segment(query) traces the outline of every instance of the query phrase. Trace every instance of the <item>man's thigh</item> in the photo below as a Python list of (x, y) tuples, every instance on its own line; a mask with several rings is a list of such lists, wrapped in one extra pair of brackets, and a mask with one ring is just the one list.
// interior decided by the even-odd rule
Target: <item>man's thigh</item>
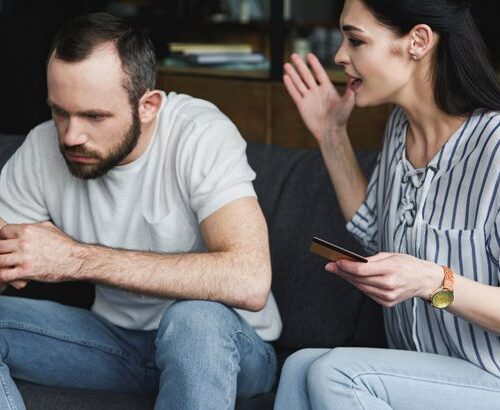
[(89, 311), (52, 302), (0, 296), (0, 355), (9, 368), (12, 377), (40, 384), (70, 387), (120, 390), (142, 392), (148, 389), (145, 378), (148, 369), (143, 364), (145, 360), (141, 356), (141, 351), (147, 351), (148, 336), (147, 332), (136, 332), (118, 328)]
[[(309, 370), (308, 385), (313, 407), (322, 408), (343, 408), (335, 406), (346, 400), (345, 404), (352, 400), (363, 408), (378, 409), (392, 408), (397, 409), (423, 409), (442, 408), (465, 409), (497, 409), (500, 402), (500, 379), (464, 360), (440, 355), (400, 350), (361, 348), (337, 348), (318, 359)], [(326, 388), (330, 394), (323, 394), (321, 390)]]
[(248, 323), (230, 307), (217, 302), (194, 300), (176, 301), (166, 312), (160, 324), (157, 337), (157, 361), (160, 368), (164, 369), (165, 379), (180, 383), (180, 374), (187, 375), (190, 383), (209, 386), (204, 380), (207, 372), (211, 372), (212, 382), (217, 379), (227, 390), (235, 393), (236, 384), (238, 397), (247, 397), (270, 390), (273, 385), (276, 369), (276, 359), (273, 347), (262, 340)]

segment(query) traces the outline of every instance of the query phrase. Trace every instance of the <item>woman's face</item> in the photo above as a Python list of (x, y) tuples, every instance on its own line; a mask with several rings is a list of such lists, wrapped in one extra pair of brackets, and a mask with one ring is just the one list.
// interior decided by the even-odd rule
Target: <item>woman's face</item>
[(343, 66), (348, 77), (348, 84), (355, 92), (355, 98), (357, 106), (370, 106), (389, 102), (396, 103), (401, 97), (411, 77), (412, 72), (409, 51), (409, 40), (407, 36), (398, 38), (396, 34), (378, 21), (365, 6), (361, 0), (346, 0), (340, 19), (340, 26), (344, 36), (342, 44), (335, 57), (336, 64)]

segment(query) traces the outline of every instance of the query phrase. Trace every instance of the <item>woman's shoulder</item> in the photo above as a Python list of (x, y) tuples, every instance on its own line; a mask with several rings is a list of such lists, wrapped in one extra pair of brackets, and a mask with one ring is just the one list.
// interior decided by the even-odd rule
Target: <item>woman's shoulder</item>
[(495, 168), (500, 167), (500, 112), (494, 111), (477, 110), (470, 118), (467, 128), (470, 132), (466, 139), (470, 140), (469, 145), (470, 149), (477, 155), (482, 158), (489, 158), (489, 162), (493, 163)]
[(489, 145), (493, 145), (496, 146), (500, 141), (500, 112), (496, 111), (476, 110), (472, 116), (470, 122), (471, 133), (473, 134)]

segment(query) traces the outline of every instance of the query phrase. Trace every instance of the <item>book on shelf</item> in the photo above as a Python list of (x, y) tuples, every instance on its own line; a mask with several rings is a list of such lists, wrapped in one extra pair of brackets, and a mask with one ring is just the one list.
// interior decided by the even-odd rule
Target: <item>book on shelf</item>
[(264, 55), (260, 53), (207, 53), (191, 54), (183, 56), (183, 60), (184, 60), (190, 63), (202, 65), (219, 64), (235, 64), (239, 63), (248, 64), (257, 64), (262, 63), (266, 60)]
[(239, 44), (211, 43), (185, 43), (175, 42), (169, 44), (169, 49), (172, 54), (182, 54), (186, 55), (195, 54), (224, 53), (252, 53), (252, 45), (243, 43)]

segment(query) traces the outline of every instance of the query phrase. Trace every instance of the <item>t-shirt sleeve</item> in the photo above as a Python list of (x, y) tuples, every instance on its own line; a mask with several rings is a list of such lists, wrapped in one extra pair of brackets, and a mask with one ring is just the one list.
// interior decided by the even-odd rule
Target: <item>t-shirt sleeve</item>
[(199, 223), (207, 217), (225, 205), (240, 198), (256, 196), (252, 182), (256, 175), (248, 163), (246, 155), (246, 144), (235, 126), (226, 117), (212, 122), (208, 125), (203, 125), (201, 130), (196, 130), (199, 134), (187, 154), (191, 158), (185, 163), (185, 167), (191, 207), (196, 214)]
[(378, 231), (379, 227), (377, 209), (377, 197), (379, 178), (381, 154), (378, 155), (377, 161), (368, 186), (366, 196), (364, 201), (352, 218), (347, 223), (346, 227), (349, 232), (354, 235), (363, 246), (368, 253), (375, 253), (379, 251), (378, 238)]
[(39, 154), (37, 156), (36, 145), (37, 133), (34, 129), (27, 137), (22, 145), (7, 162), (3, 168), (0, 175), (0, 216), (9, 223), (28, 223), (44, 221), (49, 219), (43, 196), (42, 188), (41, 184)]

